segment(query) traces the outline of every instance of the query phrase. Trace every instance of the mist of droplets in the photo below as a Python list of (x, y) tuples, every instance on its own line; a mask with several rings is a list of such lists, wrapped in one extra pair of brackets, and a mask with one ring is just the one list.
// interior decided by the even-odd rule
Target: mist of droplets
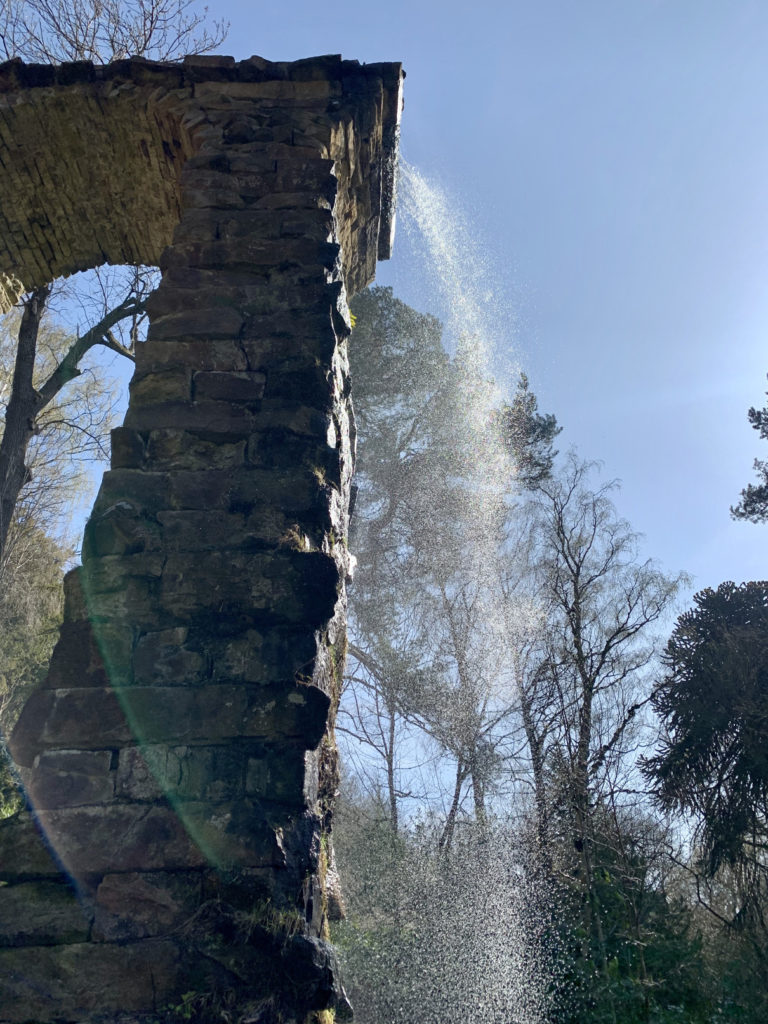
[[(437, 855), (433, 847), (413, 839), (407, 852), (396, 854), (375, 880), (378, 898), (388, 909), (387, 919), (372, 916), (363, 920), (368, 933), (348, 926), (341, 930), (342, 952), (347, 984), (357, 1024), (463, 1024), (471, 1018), (487, 1024), (541, 1024), (546, 1018), (553, 978), (544, 976), (540, 965), (551, 956), (542, 898), (521, 863), (523, 854), (500, 833), (486, 834), (462, 837), (448, 854)], [(358, 864), (357, 884), (365, 884)]]
[[(551, 982), (550, 952), (544, 934), (547, 894), (538, 891), (517, 839), (513, 847), (504, 829), (471, 831), (447, 853), (437, 853), (434, 834), (420, 846), (413, 836), (388, 857), (386, 828), (367, 843), (358, 835), (349, 843), (340, 837), (342, 881), (350, 900), (351, 922), (342, 929), (342, 949), (359, 1024), (454, 1024), (476, 1017), (486, 1024), (539, 1024), (544, 1019)], [(461, 481), (450, 492), (450, 515), (441, 505), (440, 474), (425, 469), (421, 492), (408, 496), (412, 508), (423, 508), (425, 556), (443, 587), (463, 592), (466, 615), (463, 657), (471, 664), (475, 684), (469, 694), (456, 687), (455, 700), (467, 699), (467, 722), (480, 706), (486, 710), (511, 699), (514, 681), (509, 654), (510, 635), (537, 628), (536, 609), (511, 601), (499, 581), (500, 529), (516, 499), (515, 466), (499, 429), (498, 409), (511, 397), (509, 376), (496, 353), (509, 347), (514, 326), (487, 277), (487, 263), (463, 217), (446, 193), (407, 163), (401, 163), (398, 202), (398, 231), (407, 235), (409, 246), (418, 253), (425, 294), (438, 297), (435, 309), (426, 298), (420, 308), (437, 314), (443, 323), (445, 345), (453, 358), (461, 361), (464, 386), (455, 397), (445, 441)], [(430, 631), (437, 651), (441, 634), (457, 627), (435, 620)], [(403, 374), (419, 372), (403, 366)]]
[(515, 467), (509, 448), (504, 442), (497, 413), (505, 401), (510, 399), (520, 369), (514, 357), (515, 316), (509, 296), (496, 278), (494, 261), (481, 245), (460, 204), (448, 192), (403, 159), (400, 163), (398, 206), (399, 227), (417, 258), (426, 296), (438, 306), (434, 311), (443, 322), (444, 344), (454, 358), (462, 361), (465, 388), (456, 397), (448, 440), (462, 465), (468, 468), (465, 487), (457, 492), (466, 499), (463, 506), (457, 507), (452, 537), (442, 537), (447, 558), (465, 565), (478, 582), (489, 583), (476, 591), (485, 631), (481, 646), (492, 660), (499, 646), (489, 635), (507, 629), (508, 609), (500, 608), (494, 578), (494, 565), (498, 558), (499, 521), (515, 492)]

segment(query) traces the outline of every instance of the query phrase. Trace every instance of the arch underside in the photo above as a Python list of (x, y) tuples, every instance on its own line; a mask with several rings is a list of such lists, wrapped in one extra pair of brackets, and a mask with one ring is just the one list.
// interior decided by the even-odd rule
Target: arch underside
[[(224, 133), (261, 145), (262, 166), (285, 164), (298, 158), (330, 160), (338, 180), (337, 233), (342, 246), (346, 288), (350, 295), (373, 279), (376, 258), (388, 259), (392, 238), (401, 77), (399, 65), (368, 65), (328, 57), (282, 64), (254, 58), (237, 64), (229, 58), (188, 58), (182, 66), (134, 59), (99, 68), (86, 63), (51, 68), (12, 61), (0, 67), (0, 313), (8, 310), (22, 294), (62, 276), (106, 264), (157, 264), (173, 236), (181, 211), (180, 179), (185, 163), (218, 128), (224, 113)], [(257, 120), (243, 129), (242, 116)], [(287, 185), (285, 206), (291, 206)]]

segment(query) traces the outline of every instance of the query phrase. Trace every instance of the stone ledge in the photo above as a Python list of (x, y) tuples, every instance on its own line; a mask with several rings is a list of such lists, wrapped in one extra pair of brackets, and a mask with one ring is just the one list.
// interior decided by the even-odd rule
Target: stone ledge
[(319, 743), (325, 730), (330, 699), (320, 688), (311, 684), (262, 686), (247, 684), (233, 686), (222, 683), (191, 688), (185, 686), (63, 689), (38, 689), (31, 695), (7, 743), (17, 764), (31, 768), (37, 755), (46, 750), (112, 750), (127, 746), (156, 743), (208, 743), (243, 737), (271, 739), (280, 738), (302, 741), (307, 749), (314, 749)]
[(18, 949), (0, 950), (0, 1024), (27, 1024), (31, 1021), (83, 1022), (87, 1014), (110, 1012), (114, 1013), (151, 1010), (153, 992), (160, 1006), (177, 990), (180, 977), (180, 957), (175, 943), (161, 939), (124, 945), (114, 945), (86, 943), (55, 947), (41, 946)]

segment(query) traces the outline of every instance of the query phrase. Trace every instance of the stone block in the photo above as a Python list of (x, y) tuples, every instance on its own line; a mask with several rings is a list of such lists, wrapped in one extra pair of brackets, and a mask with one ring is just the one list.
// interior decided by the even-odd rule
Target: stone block
[(44, 750), (37, 758), (25, 781), (28, 797), (33, 807), (43, 809), (105, 803), (114, 797), (114, 774), (111, 770), (111, 750), (90, 751), (74, 750)]
[(19, 765), (31, 767), (38, 754), (47, 749), (110, 750), (136, 744), (217, 742), (238, 737), (292, 738), (304, 740), (308, 747), (315, 747), (323, 735), (330, 703), (327, 694), (311, 684), (259, 686), (218, 684), (191, 689), (184, 687), (129, 687), (118, 690), (96, 688), (35, 691), (25, 706), (9, 741), (9, 749)]
[(167, 940), (148, 940), (127, 945), (82, 943), (50, 947), (45, 946), (0, 950), (0, 1024), (26, 1024), (44, 1021), (84, 1021), (97, 1014), (150, 1013), (159, 1005), (166, 1005), (178, 991), (180, 980), (180, 961), (176, 944)]
[(137, 642), (133, 657), (133, 682), (137, 685), (187, 686), (199, 683), (209, 675), (207, 660), (205, 656), (198, 651), (184, 646), (189, 631), (187, 627), (176, 627), (171, 629), (148, 633), (141, 636)]
[(260, 194), (253, 205), (256, 209), (271, 210), (298, 210), (302, 209), (311, 210), (318, 207), (331, 209), (336, 196), (336, 186), (330, 178), (321, 189), (316, 191), (308, 190), (288, 190), (284, 187), (278, 191), (265, 191)]
[[(204, 340), (192, 341), (173, 340), (156, 343), (147, 342), (139, 345), (136, 352), (136, 375), (141, 376), (170, 367), (181, 365), (196, 369), (232, 371), (249, 369), (246, 356), (236, 340)], [(206, 271), (187, 271), (188, 279), (182, 278), (190, 287), (185, 289), (175, 288), (173, 293), (182, 309), (193, 306), (198, 289), (215, 286), (213, 278), (221, 275), (211, 273), (206, 277)]]
[(162, 525), (165, 548), (169, 553), (194, 552), (218, 549), (222, 546), (222, 539), (226, 538), (226, 547), (238, 547), (245, 539), (247, 531), (245, 515), (200, 510), (168, 511), (158, 512), (158, 519)]
[[(213, 269), (263, 267), (277, 267), (288, 262), (296, 266), (315, 265), (330, 271), (339, 259), (339, 246), (333, 243), (321, 242), (305, 238), (286, 238), (274, 240), (249, 237), (244, 239), (206, 242), (190, 242), (172, 246), (164, 251), (160, 264), (161, 270), (189, 266)], [(182, 332), (168, 337), (183, 337), (186, 332)]]
[(142, 468), (146, 459), (146, 448), (143, 436), (135, 431), (121, 427), (111, 430), (111, 467), (116, 468)]
[[(120, 503), (101, 514), (93, 514), (86, 524), (83, 543), (83, 561), (86, 562), (95, 557), (107, 555), (129, 555), (157, 551), (161, 545), (160, 531), (157, 522), (147, 516), (140, 514), (126, 502), (124, 508)], [(121, 466), (116, 468), (140, 468), (137, 466)]]
[(96, 642), (91, 623), (83, 621), (73, 622), (64, 621), (60, 629), (60, 635), (54, 650), (45, 685), (53, 689), (67, 684), (75, 678), (80, 686), (94, 686), (103, 687), (109, 684), (109, 675)]
[[(269, 368), (269, 398), (288, 400), (304, 405), (313, 406), (319, 401), (324, 407), (329, 391), (328, 368), (321, 362), (300, 357), (284, 358)], [(253, 361), (259, 360), (257, 344), (250, 342), (245, 347)]]
[(206, 856), (175, 811), (168, 806), (140, 804), (113, 804), (104, 806), (91, 806), (40, 810), (37, 817), (57, 858), (72, 877), (78, 879), (107, 872), (197, 868), (206, 864)]
[(36, 819), (30, 812), (25, 810), (5, 819), (0, 819), (0, 882), (12, 880), (61, 878), (62, 867), (54, 858)]
[(176, 930), (192, 917), (202, 901), (202, 875), (198, 872), (130, 872), (122, 874), (106, 874), (95, 892), (94, 908), (93, 939), (97, 942), (121, 942), (160, 936)]
[(155, 800), (166, 797), (175, 805), (180, 800), (208, 800), (213, 801), (232, 800), (244, 795), (245, 754), (237, 744), (214, 746), (181, 746), (149, 745), (124, 749), (120, 753), (117, 775), (117, 797), (135, 800)]
[(266, 377), (264, 372), (242, 371), (233, 372), (215, 371), (199, 371), (193, 375), (193, 392), (195, 400), (223, 401), (237, 403), (258, 403), (264, 396)]
[(315, 472), (315, 467), (287, 467), (283, 464), (266, 469), (262, 466), (255, 466), (247, 472), (232, 478), (225, 507), (229, 512), (239, 512), (247, 515), (255, 510), (261, 513), (272, 508), (278, 508), (289, 518), (300, 517), (301, 513), (314, 511), (328, 504), (321, 480)]
[(323, 520), (322, 509), (316, 501), (307, 503), (312, 515), (301, 515), (285, 513), (280, 509), (267, 506), (257, 507), (249, 506), (247, 511), (229, 513), (195, 510), (158, 512), (157, 517), (163, 528), (164, 543), (169, 553), (189, 552), (240, 547), (246, 550), (277, 546), (290, 527), (297, 525), (306, 532), (313, 535), (317, 534), (319, 521)]
[(164, 553), (160, 550), (120, 554), (106, 554), (87, 560), (83, 569), (83, 581), (87, 594), (89, 611), (97, 615), (100, 596), (122, 590), (138, 581), (142, 582), (160, 578), (164, 563)]
[(63, 582), (64, 600), (64, 619), (72, 623), (87, 620), (89, 617), (82, 586), (79, 566), (68, 571), (64, 576)]
[(278, 748), (265, 749), (260, 756), (248, 757), (246, 769), (245, 788), (246, 794), (262, 801), (280, 803), (297, 808), (310, 807), (314, 801), (308, 801), (312, 787), (307, 791), (305, 784), (305, 767), (303, 754), (294, 746), (285, 745)]
[(283, 679), (301, 676), (308, 679), (312, 675), (317, 646), (314, 636), (304, 631), (274, 628), (266, 630), (247, 630), (241, 634), (218, 642), (211, 642), (207, 645), (212, 665), (212, 679), (216, 681), (267, 684)]
[[(148, 344), (161, 342), (167, 339), (178, 340), (203, 338), (207, 340), (222, 340), (238, 337), (245, 320), (244, 315), (233, 306), (221, 304), (205, 309), (186, 310), (167, 314), (152, 321), (148, 335)], [(131, 398), (140, 401), (172, 400), (186, 397), (182, 387), (183, 375), (178, 371), (173, 374), (169, 371), (169, 380), (153, 380), (154, 374), (143, 377), (131, 392)]]
[(225, 435), (219, 438), (201, 435), (191, 431), (165, 429), (149, 431), (147, 437), (147, 445), (148, 457), (155, 468), (163, 471), (170, 470), (190, 470), (199, 471), (223, 469), (230, 470), (245, 465), (246, 438), (231, 440)]
[(174, 234), (174, 243), (190, 241), (207, 241), (236, 238), (248, 235), (255, 235), (262, 238), (279, 238), (282, 231), (282, 218), (267, 211), (257, 211), (246, 209), (234, 212), (230, 209), (221, 210), (209, 207), (205, 209), (195, 209), (185, 210), (181, 221)]
[(213, 98), (224, 96), (234, 99), (249, 99), (260, 102), (260, 107), (265, 100), (281, 100), (300, 103), (305, 110), (310, 101), (326, 101), (330, 96), (340, 93), (340, 86), (336, 83), (331, 83), (326, 80), (316, 81), (273, 81), (255, 82), (203, 82), (196, 85), (196, 98), (207, 103)]
[(245, 613), (261, 613), (266, 624), (293, 623), (314, 630), (332, 617), (341, 584), (339, 569), (333, 559), (319, 551), (294, 551), (285, 547), (276, 552), (239, 552), (219, 551), (199, 552), (197, 557), (181, 554), (169, 554), (163, 571), (160, 598), (164, 610), (184, 621), (203, 612), (224, 617), (235, 606)]
[(150, 513), (166, 506), (166, 497), (169, 485), (168, 474), (147, 472), (137, 469), (115, 469), (105, 472), (93, 509), (92, 518), (98, 518), (110, 516), (118, 512), (123, 516), (140, 518), (144, 513)]
[(100, 808), (88, 807), (41, 811), (39, 817), (42, 826), (66, 871), (74, 878), (83, 879), (102, 874), (147, 871), (188, 871), (207, 866), (219, 869), (277, 866), (285, 860), (278, 837), (266, 820), (260, 804), (248, 799), (234, 801), (178, 802), (174, 808), (148, 804), (117, 804)]
[[(130, 400), (132, 404), (156, 404), (171, 401), (182, 401), (189, 400), (191, 396), (191, 373), (184, 367), (171, 367), (160, 372), (148, 373), (139, 378), (134, 377), (130, 385)], [(155, 331), (160, 329), (156, 326)]]
[[(201, 194), (207, 198), (207, 206), (215, 202), (216, 207), (226, 206), (227, 197), (235, 197), (251, 206), (248, 201), (267, 195), (274, 189), (276, 174), (273, 160), (270, 168), (265, 170), (241, 171), (235, 174), (229, 171), (193, 166), (189, 160), (182, 171), (180, 181), (183, 208), (195, 208), (195, 204), (190, 200), (196, 195)], [(182, 265), (181, 261), (173, 261), (167, 264), (168, 268)]]
[(0, 886), (0, 947), (46, 946), (84, 942), (89, 938), (92, 917), (91, 912), (80, 904), (72, 888), (64, 882), (37, 881), (11, 885)]
[(129, 407), (125, 421), (126, 426), (143, 431), (169, 429), (196, 431), (234, 440), (246, 437), (255, 429), (256, 416), (248, 408), (228, 403), (199, 401), (194, 403), (165, 403), (155, 406)]
[[(168, 786), (166, 781), (158, 771), (159, 756), (157, 752), (162, 751), (164, 763), (168, 751), (167, 747), (136, 747), (125, 747), (120, 751), (115, 786), (117, 799), (148, 803), (163, 799)], [(150, 750), (156, 750), (154, 758), (145, 753)]]
[(36, 756), (47, 748), (55, 747), (63, 749), (101, 749), (118, 747), (132, 740), (132, 734), (115, 693), (109, 689), (95, 688), (75, 689), (41, 689), (33, 692), (25, 705), (9, 739), (8, 746), (15, 761), (22, 766), (32, 767)]
[(269, 394), (262, 403), (260, 416), (253, 421), (256, 428), (277, 429), (282, 428), (299, 436), (326, 440), (330, 415), (332, 408), (332, 398), (327, 389), (322, 392), (314, 392), (315, 402), (311, 405), (306, 405), (293, 399), (273, 398)]

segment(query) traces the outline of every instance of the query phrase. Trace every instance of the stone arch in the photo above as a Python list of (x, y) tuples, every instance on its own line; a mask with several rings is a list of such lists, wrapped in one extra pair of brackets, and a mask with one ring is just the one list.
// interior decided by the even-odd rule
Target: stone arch
[[(23, 771), (32, 807), (0, 827), (0, 1023), (146, 1020), (199, 984), (201, 1000), (218, 991), (234, 992), (245, 1020), (319, 1022), (327, 1009), (348, 1010), (326, 939), (332, 868), (331, 825), (337, 774), (333, 726), (345, 646), (346, 533), (355, 446), (346, 349), (350, 328), (345, 298), (373, 278), (376, 259), (389, 256), (402, 73), (399, 65), (367, 65), (326, 56), (289, 64), (196, 57), (176, 66), (131, 59), (100, 68), (87, 64), (40, 67), (13, 62), (0, 67), (0, 299), (7, 308), (20, 291), (101, 263), (159, 263), (163, 278), (150, 303), (148, 339), (138, 350), (126, 423), (113, 433), (112, 460), (85, 531), (82, 567), (67, 577), (65, 619), (46, 680), (26, 704), (8, 745)], [(53, 861), (40, 838), (41, 830), (58, 856)]]
[[(351, 294), (372, 278), (376, 258), (387, 259), (391, 248), (395, 150), (399, 120), (399, 73), (393, 65), (360, 66), (334, 57), (278, 65), (255, 57), (237, 64), (230, 58), (189, 57), (180, 66), (133, 58), (101, 67), (86, 62), (59, 66), (25, 65), (16, 59), (0, 66), (0, 149), (3, 159), (3, 191), (0, 200), (0, 312), (8, 310), (21, 293), (77, 271), (108, 264), (158, 264), (182, 214), (183, 168), (196, 153), (207, 150), (227, 162), (221, 151), (228, 146), (260, 152), (265, 175), (301, 155), (307, 160), (331, 160), (343, 199), (337, 226), (344, 254), (347, 289)], [(290, 196), (291, 174), (283, 178), (283, 196)], [(299, 126), (289, 113), (302, 111)], [(271, 123), (277, 110), (282, 124)]]
[(195, 143), (183, 122), (183, 113), (167, 94), (171, 69), (163, 69), (152, 83), (150, 68), (143, 60), (110, 67), (108, 76), (100, 69), (84, 67), (38, 68), (11, 63), (0, 72), (0, 97), (4, 164), (2, 281), (0, 299), (6, 310), (22, 293), (78, 271), (104, 264), (157, 264), (180, 217), (179, 178), (184, 161), (195, 151)]

